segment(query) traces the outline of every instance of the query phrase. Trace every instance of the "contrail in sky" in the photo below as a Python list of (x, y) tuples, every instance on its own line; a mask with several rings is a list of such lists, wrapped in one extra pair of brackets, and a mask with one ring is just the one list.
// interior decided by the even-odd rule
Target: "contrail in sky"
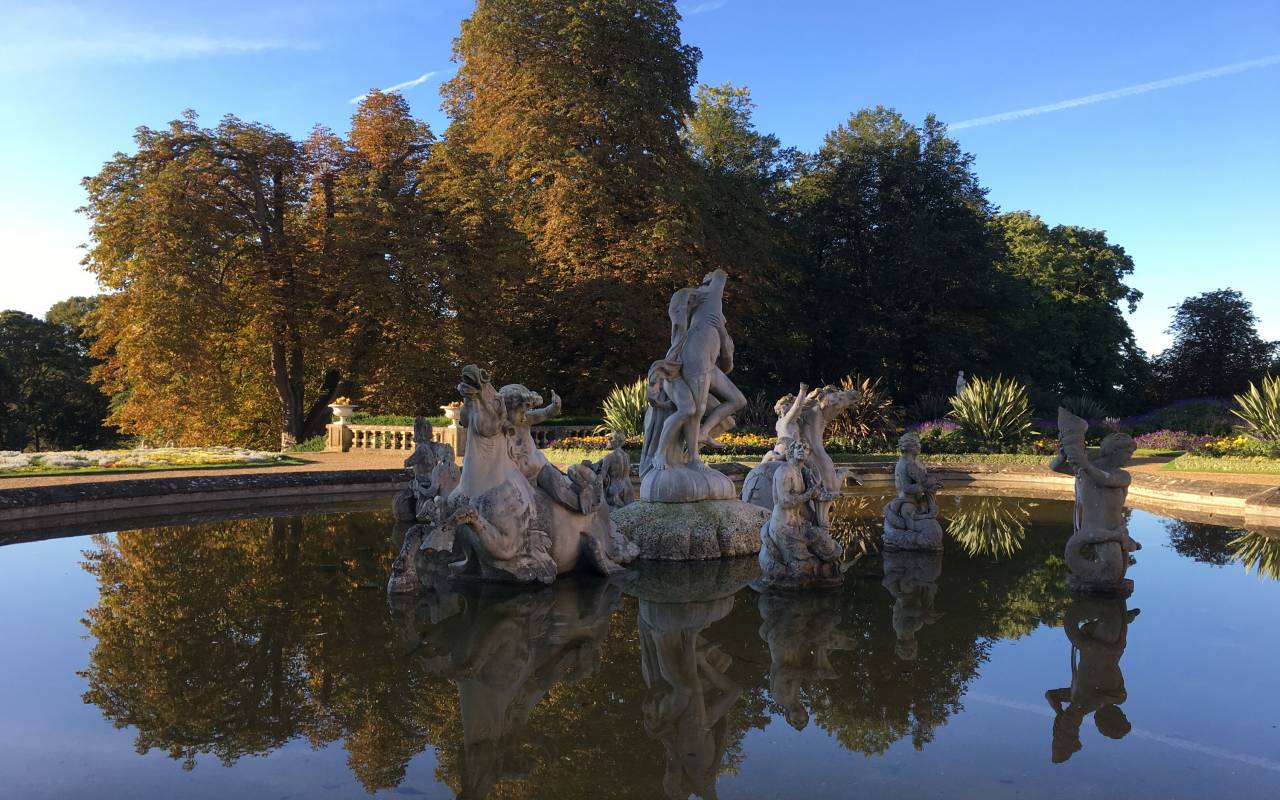
[[(437, 74), (438, 71), (429, 71), (416, 78), (389, 86), (380, 90), (384, 93), (390, 93), (418, 86)], [(367, 93), (352, 97), (348, 102), (354, 104), (361, 102), (367, 95)]]
[(1063, 110), (1181, 86), (1202, 81), (1280, 64), (1280, 54), (1265, 57), (1160, 80), (1149, 82), (1043, 105), (966, 120), (950, 125), (950, 129), (955, 130), (989, 125)]

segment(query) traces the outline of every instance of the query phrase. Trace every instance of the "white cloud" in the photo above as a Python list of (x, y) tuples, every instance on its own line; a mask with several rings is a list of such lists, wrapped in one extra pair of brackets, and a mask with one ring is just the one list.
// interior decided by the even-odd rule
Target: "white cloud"
[(704, 0), (703, 2), (699, 2), (692, 4), (680, 9), (683, 16), (691, 16), (719, 9), (727, 5), (728, 0)]
[[(397, 92), (418, 86), (438, 74), (439, 71), (429, 71), (416, 78), (386, 87), (379, 90), (384, 93), (388, 93)], [(348, 103), (355, 104), (360, 102), (367, 96), (366, 92), (349, 99)]]
[(949, 125), (950, 129), (955, 130), (989, 125), (1093, 104), (1180, 86), (1280, 64), (1280, 54), (1201, 71), (1056, 102), (962, 121)]
[(140, 20), (125, 20), (115, 16), (102, 16), (74, 6), (56, 5), (34, 5), (4, 16), (4, 24), (0, 29), (0, 72), (34, 71), (69, 64), (98, 63), (142, 63), (219, 56), (252, 54), (278, 50), (315, 49), (314, 43), (272, 38), (247, 37), (210, 31), (206, 26), (183, 23), (176, 27)]

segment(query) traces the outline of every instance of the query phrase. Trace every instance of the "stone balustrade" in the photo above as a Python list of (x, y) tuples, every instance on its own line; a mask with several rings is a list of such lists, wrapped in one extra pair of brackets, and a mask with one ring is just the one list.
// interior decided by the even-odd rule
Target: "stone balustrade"
[[(335, 423), (328, 425), (326, 451), (375, 450), (413, 451), (413, 426), (348, 424)], [(571, 436), (590, 436), (594, 430), (592, 426), (540, 425), (532, 427), (531, 432), (536, 445), (541, 448), (556, 440)], [(433, 428), (434, 441), (450, 444), (459, 458), (465, 449), (466, 430), (462, 428), (446, 427)]]

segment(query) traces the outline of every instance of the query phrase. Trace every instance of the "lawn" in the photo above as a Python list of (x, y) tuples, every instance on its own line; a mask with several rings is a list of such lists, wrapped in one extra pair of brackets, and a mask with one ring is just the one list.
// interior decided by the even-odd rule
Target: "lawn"
[(249, 450), (241, 448), (214, 447), (210, 448), (172, 448), (24, 453), (12, 451), (0, 451), (0, 478), (108, 473), (147, 472), (175, 470), (281, 466), (301, 464), (306, 462), (281, 453)]
[(1209, 457), (1186, 454), (1174, 459), (1163, 467), (1163, 471), (1185, 471), (1249, 474), (1280, 474), (1280, 460), (1263, 456), (1247, 457)]

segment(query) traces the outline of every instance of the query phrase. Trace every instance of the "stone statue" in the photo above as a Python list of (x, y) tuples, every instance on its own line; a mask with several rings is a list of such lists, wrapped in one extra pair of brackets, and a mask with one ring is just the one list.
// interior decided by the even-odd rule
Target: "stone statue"
[(653, 363), (648, 374), (650, 409), (646, 412), (641, 467), (641, 499), (653, 502), (690, 502), (733, 498), (736, 494), (731, 479), (705, 465), (698, 454), (702, 446), (719, 446), (714, 437), (732, 426), (732, 414), (746, 405), (746, 399), (728, 377), (733, 367), (733, 342), (724, 324), (723, 295), (727, 274), (718, 269), (708, 274), (699, 287), (677, 290), (670, 303), (671, 345), (664, 358)]
[(934, 609), (942, 565), (942, 555), (935, 553), (885, 550), (882, 555), (884, 575), (882, 584), (893, 597), (892, 623), (896, 637), (895, 651), (900, 660), (909, 661), (917, 659), (919, 649), (916, 635), (924, 626), (935, 623), (942, 615)]
[(830, 535), (829, 529), (818, 524), (813, 503), (830, 501), (836, 494), (826, 489), (816, 474), (804, 466), (810, 452), (807, 443), (801, 439), (789, 442), (787, 462), (774, 472), (773, 498), (775, 503), (771, 516), (760, 531), (761, 543), (759, 561), (762, 574), (759, 584), (760, 589), (802, 589), (838, 586), (844, 581), (841, 563), (842, 548)]
[(1070, 687), (1046, 690), (1045, 697), (1053, 711), (1052, 763), (1063, 763), (1081, 749), (1080, 729), (1085, 717), (1092, 712), (1099, 732), (1112, 739), (1122, 739), (1133, 727), (1120, 707), (1128, 697), (1119, 661), (1126, 648), (1128, 626), (1139, 613), (1139, 609), (1128, 610), (1123, 598), (1082, 598), (1074, 601), (1065, 612), (1063, 628), (1072, 646), (1072, 673)]
[(414, 422), (414, 438), (415, 450), (404, 462), (404, 467), (412, 469), (413, 475), (410, 485), (394, 498), (393, 507), (397, 520), (405, 522), (426, 522), (433, 518), (435, 497), (448, 497), (461, 478), (452, 448), (449, 444), (434, 442), (432, 424), (425, 417), (417, 416)]
[(455, 559), (454, 576), (521, 583), (551, 583), (559, 575), (585, 566), (605, 575), (616, 573), (635, 556), (636, 548), (620, 536), (609, 515), (599, 477), (587, 466), (577, 465), (567, 475), (544, 462), (532, 480), (524, 473), (543, 456), (527, 452), (522, 466), (511, 455), (521, 448), (506, 400), (494, 389), (487, 372), (471, 364), (463, 369), (459, 391), (465, 401), (459, 418), (469, 433), (460, 482), (440, 509), (438, 525), (421, 541), (423, 555), (432, 559), (444, 556)]
[(958, 397), (964, 391), (967, 385), (967, 382), (964, 370), (960, 370), (957, 375), (955, 387), (955, 393)]
[(627, 435), (620, 431), (614, 431), (609, 438), (610, 453), (593, 465), (593, 469), (599, 474), (603, 482), (606, 501), (611, 509), (621, 508), (634, 501), (634, 492), (631, 480), (631, 464), (629, 455), (623, 450)]
[(520, 384), (509, 384), (498, 390), (507, 411), (507, 417), (514, 429), (512, 436), (512, 456), (527, 479), (534, 481), (540, 470), (550, 463), (534, 442), (531, 432), (531, 427), (558, 416), (562, 408), (561, 398), (552, 390), (550, 403), (544, 407), (538, 408), (543, 402), (542, 396)]
[(770, 509), (775, 506), (772, 493), (774, 473), (786, 460), (786, 447), (783, 438), (803, 439), (810, 449), (805, 463), (816, 472), (824, 487), (834, 494), (830, 500), (816, 501), (814, 505), (816, 519), (821, 527), (829, 527), (829, 509), (844, 482), (844, 476), (824, 448), (826, 426), (858, 400), (858, 390), (842, 390), (830, 385), (809, 391), (803, 383), (799, 395), (782, 397), (774, 407), (780, 416), (776, 426), (779, 439), (774, 449), (748, 475), (744, 481), (741, 497), (743, 501)]
[(838, 629), (840, 618), (839, 598), (830, 595), (788, 596), (761, 593), (757, 602), (762, 621), (759, 634), (769, 647), (770, 655), (769, 691), (772, 701), (780, 706), (789, 725), (799, 731), (807, 726), (810, 714), (804, 703), (805, 690), (814, 684), (838, 677), (830, 662), (831, 651), (856, 649), (858, 639)]
[(895, 467), (894, 482), (898, 495), (884, 507), (884, 549), (942, 552), (943, 531), (937, 519), (938, 509), (935, 494), (942, 486), (941, 482), (930, 478), (924, 465), (919, 458), (921, 446), (918, 434), (909, 431), (898, 440), (901, 455)]
[(1125, 577), (1128, 566), (1134, 562), (1131, 553), (1141, 548), (1129, 535), (1125, 507), (1131, 475), (1122, 468), (1135, 453), (1136, 445), (1132, 437), (1123, 433), (1111, 433), (1102, 440), (1099, 458), (1089, 461), (1085, 445), (1086, 421), (1061, 407), (1058, 413), (1060, 436), (1058, 452), (1049, 467), (1058, 472), (1075, 476), (1074, 531), (1067, 544), (1066, 559), (1069, 571), (1068, 587), (1075, 592), (1105, 596), (1126, 596), (1132, 592), (1133, 582)]

